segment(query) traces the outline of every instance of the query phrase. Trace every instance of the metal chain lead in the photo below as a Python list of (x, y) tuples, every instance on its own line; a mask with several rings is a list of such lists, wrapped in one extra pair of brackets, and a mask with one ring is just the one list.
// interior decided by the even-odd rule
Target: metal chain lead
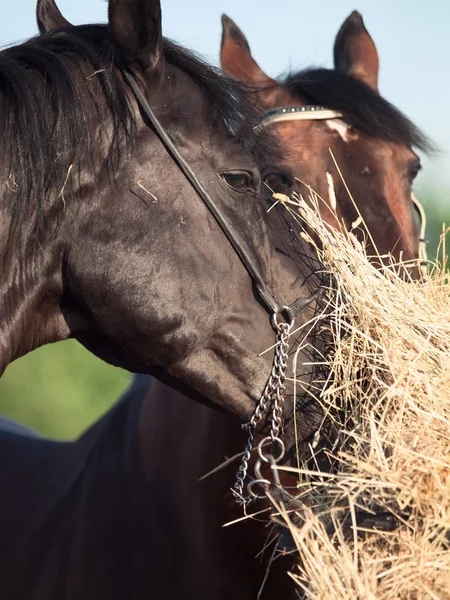
[[(278, 323), (274, 316), (274, 323), (277, 333), (273, 363), (271, 372), (260, 399), (249, 422), (242, 426), (249, 434), (247, 445), (243, 454), (236, 478), (233, 490), (237, 503), (245, 505), (256, 499), (258, 495), (251, 491), (251, 483), (266, 485), (270, 483), (266, 480), (262, 479), (260, 475), (261, 460), (269, 462), (265, 456), (269, 456), (277, 463), (284, 454), (284, 446), (279, 437), (282, 424), (285, 386), (288, 357), (289, 337), (293, 322)], [(262, 419), (270, 410), (270, 437), (264, 438), (258, 447), (260, 457), (255, 465), (256, 479), (251, 480), (248, 485), (250, 495), (244, 496), (245, 481), (248, 475), (248, 468), (257, 427)], [(262, 453), (263, 444), (270, 440), (273, 444), (278, 443), (280, 447), (280, 453), (275, 460), (270, 454)]]

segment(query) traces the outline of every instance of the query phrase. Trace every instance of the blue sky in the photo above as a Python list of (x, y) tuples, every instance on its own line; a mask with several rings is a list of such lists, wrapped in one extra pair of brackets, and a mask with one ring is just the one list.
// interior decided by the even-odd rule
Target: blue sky
[[(450, 2), (446, 0), (429, 0), (425, 2), (413, 2), (406, 0), (318, 0), (311, 2), (301, 0), (196, 0), (162, 0), (163, 30), (165, 35), (201, 53), (217, 64), (221, 31), (220, 16), (223, 11), (236, 21), (248, 38), (255, 58), (269, 75), (276, 76), (288, 70), (314, 65), (331, 66), (333, 39), (342, 22), (354, 8), (360, 11), (379, 51), (381, 64), (380, 75), (380, 92), (399, 108), (436, 141), (442, 152), (431, 160), (424, 160), (425, 171), (420, 176), (419, 187), (450, 190)], [(34, 0), (2, 1), (0, 28), (0, 44), (4, 45), (27, 38), (36, 33)], [(107, 3), (103, 0), (59, 0), (58, 4), (66, 17), (74, 23), (101, 22), (106, 20)], [(450, 219), (450, 197), (447, 210)]]

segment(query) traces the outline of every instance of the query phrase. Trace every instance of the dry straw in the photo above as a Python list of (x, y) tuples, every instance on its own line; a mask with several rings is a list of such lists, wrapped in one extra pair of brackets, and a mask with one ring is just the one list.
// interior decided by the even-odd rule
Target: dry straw
[(450, 599), (450, 284), (444, 269), (435, 265), (423, 281), (413, 281), (409, 274), (412, 265), (394, 263), (389, 257), (382, 257), (387, 266), (381, 269), (373, 265), (354, 235), (355, 227), (365, 228), (360, 218), (351, 230), (331, 228), (320, 217), (319, 205), (324, 201), (311, 191), (311, 201), (307, 203), (299, 196), (290, 199), (279, 197), (305, 227), (302, 236), (315, 246), (322, 262), (333, 276), (322, 326), (328, 328), (332, 341), (330, 354), (326, 358), (330, 374), (316, 399), (335, 431), (339, 431), (338, 444), (328, 455), (335, 468), (331, 472), (321, 473), (310, 447), (311, 459), (298, 466), (298, 493), (286, 511), (284, 504), (278, 507), (291, 531), (301, 558), (298, 570), (292, 574), (305, 598), (317, 600)]

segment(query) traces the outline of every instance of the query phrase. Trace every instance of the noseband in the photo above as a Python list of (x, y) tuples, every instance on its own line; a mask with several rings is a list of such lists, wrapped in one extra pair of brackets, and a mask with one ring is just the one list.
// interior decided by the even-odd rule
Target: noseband
[[(310, 105), (303, 105), (299, 106), (289, 106), (270, 109), (264, 113), (260, 122), (257, 128), (263, 128), (274, 123), (292, 121), (298, 120), (302, 121), (311, 120), (329, 120), (338, 119), (343, 117), (342, 113), (322, 106)], [(425, 233), (426, 229), (426, 214), (422, 205), (413, 193), (411, 193), (411, 200), (419, 218), (419, 228), (418, 265), (422, 276), (427, 276), (428, 268)]]
[(264, 113), (258, 127), (262, 128), (274, 123), (279, 122), (291, 121), (298, 120), (302, 121), (307, 120), (330, 120), (338, 118), (342, 118), (343, 115), (339, 112), (334, 110), (328, 109), (322, 106), (310, 105), (303, 105), (299, 106), (290, 106), (271, 109), (265, 112)]

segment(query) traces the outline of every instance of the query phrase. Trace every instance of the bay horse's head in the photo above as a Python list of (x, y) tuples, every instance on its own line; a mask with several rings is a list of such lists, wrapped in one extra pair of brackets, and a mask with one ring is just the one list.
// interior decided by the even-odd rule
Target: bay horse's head
[[(293, 250), (288, 232), (278, 239), (270, 226), (261, 169), (273, 160), (274, 141), (265, 133), (254, 133), (258, 116), (242, 85), (226, 77), (162, 37), (160, 0), (109, 0), (109, 25), (70, 26), (51, 0), (38, 1), (39, 37), (0, 53), (1, 143), (0, 247), (2, 266), (0, 305), (0, 372), (14, 359), (40, 345), (74, 336), (100, 357), (131, 370), (154, 374), (233, 412), (241, 418), (249, 418), (270, 372), (272, 352), (259, 356), (275, 342), (270, 316), (274, 303), (290, 304), (319, 286), (312, 259), (300, 245), (300, 253)], [(308, 318), (315, 306), (313, 302), (301, 318)]]
[[(361, 15), (355, 11), (346, 19), (336, 37), (334, 48), (334, 70), (322, 69), (310, 69), (291, 74), (278, 83), (266, 75), (253, 58), (246, 38), (236, 25), (227, 16), (223, 16), (223, 34), (221, 50), (222, 67), (237, 78), (256, 86), (258, 102), (266, 113), (263, 122), (277, 132), (285, 144), (287, 172), (265, 172), (265, 181), (278, 192), (292, 187), (307, 197), (309, 186), (328, 202), (329, 194), (327, 172), (333, 177), (337, 202), (337, 220), (343, 220), (348, 228), (359, 216), (334, 163), (334, 158), (369, 230), (373, 243), (362, 227), (358, 233), (369, 242), (369, 252), (384, 254), (391, 251), (397, 258), (402, 253), (404, 260), (415, 260), (418, 255), (419, 234), (411, 195), (413, 182), (420, 168), (420, 161), (413, 148), (425, 150), (429, 147), (427, 140), (413, 124), (379, 94), (378, 87), (379, 58), (375, 45), (364, 25)], [(337, 225), (335, 215), (322, 203), (322, 216), (333, 226)], [(290, 180), (290, 170), (299, 180)], [(273, 109), (281, 108), (276, 115)], [(288, 107), (287, 114), (282, 113)]]

